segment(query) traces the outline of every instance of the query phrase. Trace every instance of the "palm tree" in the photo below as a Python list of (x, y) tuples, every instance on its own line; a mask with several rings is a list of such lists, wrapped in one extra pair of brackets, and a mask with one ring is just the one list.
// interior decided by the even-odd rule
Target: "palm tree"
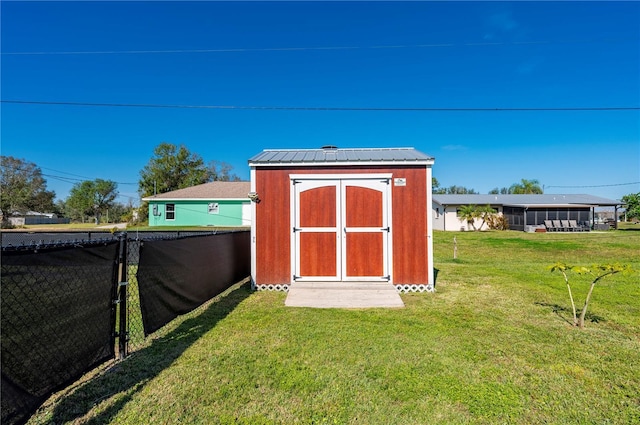
[(487, 205), (480, 207), (479, 206), (476, 210), (478, 215), (478, 218), (482, 218), (482, 222), (480, 226), (480, 231), (484, 227), (490, 217), (491, 217), (498, 212), (488, 204)]
[(509, 189), (509, 193), (514, 194), (542, 194), (543, 191), (538, 180), (534, 179), (533, 180), (521, 179), (521, 182), (513, 184)]
[(464, 220), (472, 227), (474, 231), (479, 230), (475, 226), (475, 219), (481, 217), (481, 213), (476, 205), (464, 205), (459, 208), (458, 213), (459, 217)]

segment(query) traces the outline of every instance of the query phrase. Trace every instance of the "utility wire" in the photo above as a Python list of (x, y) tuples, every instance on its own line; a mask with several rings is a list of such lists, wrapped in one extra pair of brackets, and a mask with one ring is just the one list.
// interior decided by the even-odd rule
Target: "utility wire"
[[(91, 181), (99, 179), (100, 178), (74, 178), (63, 176), (54, 175), (50, 174), (46, 174), (42, 173), (41, 175), (44, 176), (62, 181), (68, 182), (71, 183), (76, 182)], [(114, 182), (113, 183), (120, 185), (137, 185), (137, 183)], [(106, 179), (101, 179), (104, 180)]]
[(18, 52), (1, 52), (2, 55), (89, 55), (112, 54), (164, 54), (187, 53), (222, 53), (245, 52), (276, 52), (299, 51), (356, 50), (391, 49), (426, 48), (465, 47), (478, 47), (489, 46), (559, 44), (586, 44), (602, 42), (607, 43), (611, 43), (629, 41), (637, 41), (637, 37), (629, 37), (617, 39), (564, 40), (536, 41), (491, 42), (445, 43), (410, 44), (390, 45), (358, 46), (327, 46), (305, 47), (283, 47), (261, 48), (229, 48), (207, 49), (180, 49), (158, 50), (114, 50), (92, 51), (38, 51), (30, 52), (26, 51)]
[[(62, 171), (56, 170), (49, 168), (36, 166), (37, 168), (50, 170), (59, 173), (66, 174), (77, 177), (82, 177), (80, 178), (76, 178), (64, 176), (54, 175), (40, 172), (41, 176), (52, 178), (61, 181), (65, 182), (70, 183), (80, 182), (88, 180), (96, 180), (99, 178), (92, 178)], [(11, 164), (2, 164), (3, 168), (9, 169), (15, 172), (24, 171), (33, 171), (22, 167)], [(136, 185), (139, 183), (117, 182), (113, 182), (119, 185)]]
[(0, 103), (15, 104), (60, 106), (116, 107), (145, 108), (186, 109), (244, 110), (266, 110), (289, 111), (362, 111), (385, 112), (516, 112), (539, 111), (631, 111), (640, 110), (640, 106), (584, 107), (551, 107), (477, 108), (409, 107), (315, 107), (289, 106), (251, 106), (229, 105), (192, 105), (158, 104), (112, 103), (84, 102), (46, 101), (13, 100), (0, 100)]
[[(40, 168), (56, 172), (57, 173), (66, 174), (72, 176), (79, 177), (85, 180), (94, 180), (97, 178), (93, 178), (85, 176), (75, 174), (64, 171), (63, 171), (41, 166)], [(122, 185), (137, 185), (137, 183), (118, 182), (114, 182)]]
[(545, 186), (545, 188), (588, 188), (605, 187), (622, 186), (640, 184), (640, 180), (639, 182), (621, 183), (616, 184), (596, 185), (588, 185), (566, 186)]
[[(54, 175), (50, 174), (46, 174), (42, 173), (41, 175), (47, 177), (66, 182), (70, 183), (96, 180), (99, 178), (74, 178), (63, 176)], [(137, 185), (137, 183), (114, 182), (115, 184), (120, 185)]]
[(59, 176), (44, 174), (40, 174), (43, 176), (56, 180), (71, 184), (75, 184), (77, 182), (82, 181), (82, 180), (64, 177), (63, 176)]

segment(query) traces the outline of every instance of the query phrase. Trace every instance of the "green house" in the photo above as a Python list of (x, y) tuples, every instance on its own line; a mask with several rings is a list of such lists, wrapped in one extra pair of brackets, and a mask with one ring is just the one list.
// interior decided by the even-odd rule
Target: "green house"
[(149, 202), (149, 226), (251, 226), (251, 202), (248, 196), (250, 189), (250, 182), (226, 182), (217, 181), (146, 197), (141, 200)]

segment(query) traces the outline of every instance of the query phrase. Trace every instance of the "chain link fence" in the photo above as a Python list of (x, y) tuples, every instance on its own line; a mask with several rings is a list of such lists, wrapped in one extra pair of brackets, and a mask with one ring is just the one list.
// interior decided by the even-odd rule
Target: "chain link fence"
[(177, 316), (193, 310), (250, 274), (250, 238), (248, 230), (234, 232), (88, 232), (48, 233), (2, 232), (1, 298), (2, 424), (23, 423), (54, 392), (66, 387), (97, 366), (116, 357), (121, 358), (148, 345), (147, 336)]
[(0, 233), (1, 245), (3, 250), (12, 248), (23, 249), (28, 247), (57, 245), (80, 244), (111, 241), (118, 241), (119, 234), (114, 233), (107, 231), (85, 231), (63, 232), (36, 232), (14, 231), (3, 231)]
[[(175, 240), (200, 236), (213, 236), (231, 233), (237, 233), (245, 235), (248, 239), (249, 232), (245, 230), (239, 231), (224, 231), (209, 230), (205, 231), (159, 231), (127, 232), (127, 273), (128, 277), (127, 298), (127, 319), (128, 331), (127, 352), (130, 353), (142, 349), (148, 344), (148, 340), (145, 336), (140, 300), (140, 293), (138, 281), (140, 253), (146, 241), (164, 241)], [(245, 254), (250, 255), (249, 247)], [(249, 273), (248, 268), (246, 273), (247, 277)], [(243, 260), (250, 261), (248, 257)], [(249, 267), (251, 263), (246, 263)]]
[(87, 371), (114, 357), (113, 331), (115, 318), (113, 306), (118, 240), (105, 242), (39, 245), (35, 248), (3, 249), (1, 272), (1, 327), (2, 423), (21, 422), (52, 393), (75, 381)]
[(142, 323), (142, 314), (140, 306), (140, 299), (139, 288), (137, 279), (139, 264), (140, 248), (143, 243), (143, 239), (135, 239), (129, 238), (127, 241), (127, 272), (128, 276), (127, 301), (128, 346), (128, 352), (136, 351), (142, 348), (146, 345), (144, 330)]

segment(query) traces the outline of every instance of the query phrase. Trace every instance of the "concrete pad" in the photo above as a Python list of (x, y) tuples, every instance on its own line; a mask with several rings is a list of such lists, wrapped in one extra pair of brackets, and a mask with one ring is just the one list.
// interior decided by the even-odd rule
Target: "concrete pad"
[(328, 308), (402, 308), (404, 304), (398, 293), (392, 284), (384, 282), (296, 282), (290, 286), (284, 306), (295, 307)]

